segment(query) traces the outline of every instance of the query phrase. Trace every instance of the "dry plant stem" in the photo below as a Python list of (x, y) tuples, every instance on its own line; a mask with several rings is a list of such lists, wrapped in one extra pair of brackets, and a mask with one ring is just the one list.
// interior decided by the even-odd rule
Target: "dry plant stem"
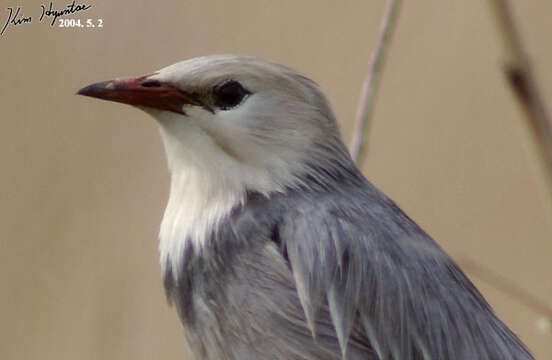
[(538, 299), (519, 287), (511, 281), (499, 274), (470, 259), (464, 258), (459, 261), (465, 271), (472, 274), (476, 277), (515, 299), (529, 308), (539, 313), (548, 319), (552, 321), (552, 307)]
[(524, 50), (522, 41), (513, 18), (510, 6), (507, 0), (490, 0), (491, 8), (496, 21), (504, 45), (505, 59), (505, 74), (509, 83), (524, 111), (529, 129), (533, 136), (533, 141), (540, 156), (541, 163), (544, 169), (550, 196), (552, 197), (552, 127), (533, 74), (531, 70), (528, 58)]
[(373, 114), (375, 97), (380, 80), (385, 58), (386, 51), (390, 43), (392, 34), (397, 24), (397, 18), (401, 2), (401, 0), (389, 0), (387, 8), (381, 25), (380, 36), (377, 47), (372, 56), (368, 75), (364, 84), (359, 109), (357, 115), (351, 148), (351, 155), (355, 162), (360, 165), (365, 155), (365, 145), (370, 121)]

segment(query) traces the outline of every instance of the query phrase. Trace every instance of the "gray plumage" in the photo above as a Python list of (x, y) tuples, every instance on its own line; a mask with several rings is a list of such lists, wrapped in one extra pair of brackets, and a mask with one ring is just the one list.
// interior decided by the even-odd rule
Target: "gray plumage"
[[(342, 143), (334, 116), (324, 96), (311, 80), (286, 67), (252, 57), (216, 56), (194, 59), (173, 65), (134, 83), (142, 103), (111, 94), (131, 86), (120, 80), (84, 88), (82, 94), (141, 106), (158, 120), (172, 174), (171, 195), (162, 225), (160, 250), (166, 293), (181, 318), (187, 343), (196, 359), (391, 359), (398, 360), (461, 359), (516, 360), (533, 358), (522, 343), (497, 317), (473, 284), (435, 242), (358, 171)], [(152, 87), (165, 89), (171, 95), (156, 103), (140, 97)], [(230, 81), (234, 83), (222, 92), (217, 89)]]

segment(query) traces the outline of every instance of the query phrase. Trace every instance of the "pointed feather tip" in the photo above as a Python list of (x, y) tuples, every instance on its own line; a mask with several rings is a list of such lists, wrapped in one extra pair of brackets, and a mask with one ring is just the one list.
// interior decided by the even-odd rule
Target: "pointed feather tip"
[(339, 306), (337, 296), (335, 289), (332, 287), (328, 293), (327, 298), (330, 312), (330, 316), (335, 329), (338, 340), (339, 345), (342, 353), (342, 359), (346, 359), (347, 348), (350, 334), (352, 326), (351, 321), (346, 319), (344, 306)]
[(307, 324), (307, 326), (311, 332), (313, 339), (316, 339), (316, 334), (315, 319), (315, 312), (310, 300), (310, 298), (307, 294), (301, 281), (296, 277), (297, 290), (299, 297), (300, 302), (304, 313)]

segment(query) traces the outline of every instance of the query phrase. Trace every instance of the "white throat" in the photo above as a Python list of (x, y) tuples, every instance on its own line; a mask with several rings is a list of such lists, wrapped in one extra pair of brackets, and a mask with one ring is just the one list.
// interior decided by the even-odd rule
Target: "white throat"
[(160, 124), (160, 130), (167, 156), (171, 177), (170, 196), (161, 225), (159, 237), (160, 262), (164, 272), (167, 266), (171, 266), (173, 275), (177, 277), (182, 268), (184, 251), (190, 244), (196, 253), (200, 253), (220, 222), (230, 215), (232, 209), (244, 202), (247, 190), (252, 190), (267, 194), (279, 188), (274, 183), (268, 171), (243, 164), (224, 151), (194, 122), (193, 116), (184, 120), (179, 114), (175, 121), (174, 115), (168, 113), (156, 114)]
[(217, 228), (220, 221), (229, 215), (232, 209), (244, 201), (245, 191), (238, 187), (232, 188), (232, 185), (198, 169), (190, 169), (189, 171), (173, 174), (171, 178), (170, 196), (161, 225), (159, 239), (160, 260), (162, 267), (171, 266), (173, 275), (177, 276), (182, 268), (184, 249), (190, 242), (195, 252), (201, 252), (213, 230)]

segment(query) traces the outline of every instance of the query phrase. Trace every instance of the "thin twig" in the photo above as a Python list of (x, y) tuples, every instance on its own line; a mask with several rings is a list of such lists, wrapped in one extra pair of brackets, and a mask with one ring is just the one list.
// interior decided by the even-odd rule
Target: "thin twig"
[(548, 183), (548, 189), (552, 197), (552, 130), (550, 120), (543, 102), (520, 36), (513, 18), (511, 9), (507, 0), (490, 0), (491, 8), (496, 21), (504, 45), (505, 61), (504, 71), (508, 82), (519, 101), (524, 111), (529, 129), (533, 136), (534, 143), (540, 156), (540, 161), (545, 173)]
[(401, 2), (401, 0), (389, 0), (385, 15), (382, 22), (380, 32), (380, 36), (377, 47), (372, 56), (368, 75), (364, 84), (359, 108), (358, 111), (351, 146), (351, 155), (355, 162), (360, 165), (363, 159), (365, 150), (365, 143), (368, 136), (368, 129), (371, 118), (373, 114), (375, 98), (381, 76), (385, 58), (386, 50), (390, 43), (393, 31), (396, 27), (398, 14)]
[(542, 314), (546, 319), (552, 320), (552, 306), (530, 294), (510, 280), (473, 260), (467, 258), (463, 258), (458, 260), (464, 270), (469, 273), (506, 294), (510, 295), (514, 299), (536, 312)]

